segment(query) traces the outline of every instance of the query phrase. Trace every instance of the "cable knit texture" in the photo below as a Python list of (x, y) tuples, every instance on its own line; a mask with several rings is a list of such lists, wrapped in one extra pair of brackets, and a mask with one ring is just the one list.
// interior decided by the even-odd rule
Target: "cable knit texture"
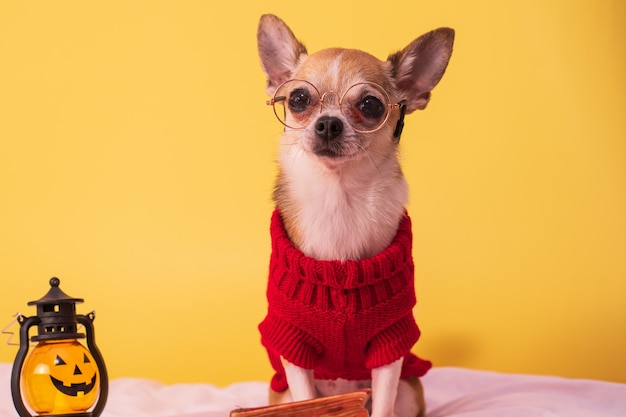
[(272, 389), (281, 393), (288, 387), (280, 357), (303, 368), (314, 370), (315, 378), (334, 380), (340, 378), (350, 380), (371, 380), (371, 369), (388, 364), (405, 357), (401, 377), (422, 376), (430, 369), (431, 363), (412, 354), (411, 349), (421, 335), (412, 312), (415, 302), (411, 223), (408, 215), (403, 218), (396, 236), (387, 249), (371, 258), (355, 261), (319, 261), (306, 256), (291, 243), (284, 228), (279, 212), (275, 209), (271, 223), (272, 251), (267, 292), (268, 314), (259, 326), (262, 342), (266, 349), (275, 372), (271, 382)]

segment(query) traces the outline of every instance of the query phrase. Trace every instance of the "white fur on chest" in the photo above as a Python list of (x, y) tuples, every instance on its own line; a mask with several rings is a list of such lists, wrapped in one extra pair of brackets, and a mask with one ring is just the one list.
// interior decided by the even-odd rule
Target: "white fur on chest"
[(283, 153), (282, 168), (287, 180), (288, 191), (297, 208), (295, 221), (301, 237), (300, 250), (308, 256), (321, 260), (336, 260), (359, 259), (370, 257), (380, 252), (387, 247), (395, 235), (401, 218), (404, 214), (408, 191), (406, 183), (395, 158), (386, 158), (354, 161), (336, 168), (330, 168), (306, 153), (299, 152), (295, 154)]

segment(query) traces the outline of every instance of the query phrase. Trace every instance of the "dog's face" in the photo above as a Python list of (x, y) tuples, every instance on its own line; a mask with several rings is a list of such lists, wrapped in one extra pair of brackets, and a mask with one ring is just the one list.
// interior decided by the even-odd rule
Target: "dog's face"
[(400, 110), (398, 105), (393, 101), (396, 97), (393, 85), (387, 74), (384, 63), (361, 51), (341, 49), (327, 49), (303, 58), (289, 80), (280, 85), (274, 93), (274, 106), (277, 114), (287, 127), (286, 136), (290, 142), (329, 164), (334, 164), (359, 158), (367, 154), (387, 154), (395, 145), (391, 137), (394, 129), (389, 121), (398, 119)]
[(285, 125), (284, 141), (296, 152), (302, 151), (317, 158), (330, 166), (336, 166), (344, 162), (364, 158), (387, 158), (394, 154), (399, 137), (397, 125), (402, 113), (425, 108), (430, 96), (430, 91), (437, 83), (445, 70), (451, 51), (454, 32), (450, 29), (438, 29), (417, 39), (402, 51), (382, 61), (363, 51), (337, 48), (326, 49), (310, 55), (282, 20), (272, 15), (264, 15), (260, 20), (258, 34), (259, 51), (263, 67), (268, 77), (267, 91), (272, 98), (271, 103), (279, 120)]

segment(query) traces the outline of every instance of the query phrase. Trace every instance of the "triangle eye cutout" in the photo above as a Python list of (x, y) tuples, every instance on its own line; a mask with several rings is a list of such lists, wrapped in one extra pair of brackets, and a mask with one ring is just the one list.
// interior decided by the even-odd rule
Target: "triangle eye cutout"
[(58, 355), (57, 355), (54, 361), (54, 364), (55, 366), (66, 365), (66, 362)]
[(84, 363), (89, 363), (91, 362), (87, 355), (85, 353), (84, 355)]

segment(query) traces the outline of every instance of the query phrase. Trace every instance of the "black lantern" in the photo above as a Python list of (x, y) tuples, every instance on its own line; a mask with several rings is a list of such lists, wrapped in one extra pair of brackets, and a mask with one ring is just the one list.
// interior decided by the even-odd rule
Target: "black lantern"
[[(43, 298), (27, 303), (36, 306), (37, 315), (31, 317), (17, 316), (20, 327), (20, 346), (13, 365), (11, 379), (11, 388), (13, 401), (18, 414), (22, 417), (44, 416), (65, 417), (99, 417), (107, 400), (108, 390), (108, 378), (104, 361), (95, 343), (93, 323), (95, 316), (94, 312), (84, 315), (77, 315), (75, 305), (85, 300), (70, 297), (59, 288), (60, 280), (53, 277), (50, 281), (51, 288)], [(38, 334), (29, 338), (29, 328), (36, 325), (38, 329)], [(29, 354), (29, 341), (38, 342)], [(78, 323), (85, 327), (85, 334), (78, 332)], [(86, 338), (87, 348), (77, 340)], [(29, 408), (37, 414), (30, 414)]]

